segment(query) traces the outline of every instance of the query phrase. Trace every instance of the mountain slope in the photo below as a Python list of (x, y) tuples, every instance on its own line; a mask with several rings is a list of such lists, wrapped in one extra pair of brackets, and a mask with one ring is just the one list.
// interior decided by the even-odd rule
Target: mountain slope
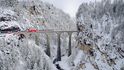
[[(124, 1), (122, 0), (113, 0), (115, 1), (107, 0), (103, 0), (100, 2), (92, 3), (86, 4), (88, 3), (83, 3), (79, 8), (77, 15), (77, 26), (79, 31), (80, 31), (78, 35), (79, 39), (78, 40), (80, 44), (79, 48), (83, 51), (85, 58), (82, 57), (84, 68), (82, 68), (87, 70), (88, 67), (87, 64), (91, 64), (89, 66), (93, 67), (92, 68), (92, 70), (98, 69), (99, 70), (123, 70), (124, 60), (123, 53), (124, 55), (123, 49), (124, 51), (124, 37), (123, 39), (124, 32), (123, 28), (124, 24), (123, 17), (124, 19)], [(87, 49), (90, 48), (92, 49)], [(79, 65), (81, 64), (80, 62)]]
[[(35, 28), (41, 30), (49, 29), (54, 30), (74, 30), (77, 28), (72, 26), (75, 26), (75, 24), (67, 14), (49, 4), (44, 3), (39, 0), (35, 1), (31, 0), (29, 1), (25, 0), (21, 1), (13, 0), (1, 0), (0, 3), (0, 32), (3, 33), (7, 33), (9, 34), (1, 34), (0, 37), (1, 42), (0, 49), (0, 70), (56, 70), (56, 68), (53, 64), (52, 60), (48, 57), (44, 51), (44, 48), (46, 48), (45, 38), (47, 37), (40, 35), (39, 37), (40, 41), (40, 45), (39, 46), (35, 44), (35, 42), (33, 38), (34, 35), (30, 35), (27, 40), (24, 35), (18, 35), (13, 33), (9, 33), (11, 32), (25, 31), (30, 28)], [(58, 47), (54, 46), (57, 42), (57, 40), (55, 40), (56, 36), (56, 35), (53, 34), (52, 43), (53, 41), (51, 48), (55, 49), (53, 50), (52, 51), (54, 58), (56, 57), (56, 50), (54, 50)], [(68, 47), (64, 47), (62, 48), (66, 48)], [(66, 36), (65, 39), (67, 38)]]

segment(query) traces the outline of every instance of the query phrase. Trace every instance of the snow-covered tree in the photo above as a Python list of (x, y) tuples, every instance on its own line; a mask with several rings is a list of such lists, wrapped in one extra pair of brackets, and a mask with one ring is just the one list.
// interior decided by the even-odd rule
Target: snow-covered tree
[[(87, 53), (83, 53), (90, 59), (82, 58), (83, 60), (81, 61), (86, 61), (88, 62), (83, 64), (86, 66), (86, 70), (88, 68), (87, 65), (87, 63), (90, 63), (93, 68), (94, 66), (94, 69), (105, 70), (121, 70), (119, 69), (123, 68), (124, 61), (123, 52), (124, 54), (123, 50), (124, 42), (123, 38), (124, 32), (123, 28), (124, 24), (123, 17), (124, 19), (124, 1), (122, 0), (103, 0), (100, 2), (92, 3), (88, 4), (84, 3), (80, 6), (77, 15), (77, 26), (79, 31), (80, 29), (79, 35), (78, 33), (79, 39), (79, 43), (83, 46), (78, 46), (85, 48), (85, 46), (90, 47), (92, 47), (91, 51), (88, 50)], [(83, 51), (86, 51), (84, 48)]]
[(0, 6), (9, 7), (13, 7), (17, 5), (18, 1), (19, 0), (1, 0), (0, 2)]

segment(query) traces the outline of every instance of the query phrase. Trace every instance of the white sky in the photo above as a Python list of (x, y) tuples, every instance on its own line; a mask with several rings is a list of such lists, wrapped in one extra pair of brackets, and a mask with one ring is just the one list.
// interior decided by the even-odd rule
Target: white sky
[[(75, 15), (77, 11), (79, 6), (84, 2), (86, 2), (95, 1), (95, 0), (43, 0), (41, 1), (47, 2), (54, 5), (56, 7), (63, 10), (64, 12), (68, 13), (71, 17), (75, 17)], [(96, 1), (100, 1), (101, 0), (97, 0)]]

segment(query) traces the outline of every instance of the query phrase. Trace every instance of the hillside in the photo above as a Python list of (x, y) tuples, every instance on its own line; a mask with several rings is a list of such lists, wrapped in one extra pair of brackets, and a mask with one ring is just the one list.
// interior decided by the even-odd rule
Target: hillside
[[(79, 31), (80, 31), (78, 35), (79, 39), (78, 40), (81, 45), (82, 46), (78, 46), (84, 51), (83, 53), (85, 57), (82, 57), (83, 64), (84, 68), (82, 69), (88, 70), (89, 68), (93, 70), (123, 70), (124, 68), (124, 40), (123, 36), (124, 34), (124, 22), (123, 17), (124, 19), (124, 1), (122, 0), (117, 0), (111, 1), (113, 0), (103, 0), (100, 2), (92, 3), (86, 4), (88, 3), (83, 3), (79, 8), (77, 15), (77, 26)], [(90, 48), (92, 49), (87, 49)], [(79, 65), (81, 64), (80, 62)], [(88, 48), (85, 48), (86, 47)]]
[[(32, 1), (34, 0), (27, 1), (29, 0), (19, 0), (21, 1), (13, 0), (0, 0), (0, 33), (1, 31), (0, 39), (1, 43), (0, 48), (0, 70), (57, 70), (57, 69), (53, 63), (54, 58), (55, 60), (56, 55), (56, 51), (57, 47), (55, 46), (56, 42), (57, 44), (56, 35), (52, 35), (50, 36), (54, 36), (51, 41), (52, 41), (52, 44), (51, 49), (55, 49), (50, 52), (54, 53), (51, 55), (54, 57), (49, 58), (44, 51), (46, 47), (46, 42), (45, 38), (47, 38), (43, 35), (39, 36), (40, 41), (40, 45), (36, 45), (36, 44), (34, 41), (34, 35), (30, 35), (27, 40), (24, 35), (19, 35), (9, 32), (14, 32), (27, 31), (27, 29), (31, 28), (35, 28), (39, 30), (47, 30), (49, 29), (58, 31), (61, 30), (74, 30), (76, 29), (75, 24), (75, 22), (66, 14), (62, 11), (56, 8), (49, 4), (43, 2), (39, 0)], [(68, 37), (64, 37), (65, 40)], [(67, 47), (63, 47), (64, 50)], [(66, 35), (63, 36), (67, 36), (67, 33)], [(6, 33), (8, 34), (3, 34)], [(66, 54), (68, 53), (63, 53)]]

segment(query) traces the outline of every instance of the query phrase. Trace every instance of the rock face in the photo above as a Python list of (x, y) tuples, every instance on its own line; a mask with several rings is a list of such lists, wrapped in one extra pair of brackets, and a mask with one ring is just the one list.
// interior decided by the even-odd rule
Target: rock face
[[(20, 17), (25, 17), (20, 21), (26, 20), (24, 19), (28, 19), (32, 26), (38, 27), (35, 25), (42, 26), (37, 28), (41, 29), (46, 29), (61, 30), (72, 30), (76, 29), (76, 27), (71, 27), (71, 25), (74, 25), (75, 26), (75, 24), (67, 14), (66, 14), (62, 11), (56, 8), (49, 4), (41, 2), (40, 0), (35, 1), (31, 0), (33, 1), (20, 1), (17, 7), (16, 6), (16, 11), (17, 11), (19, 15), (20, 13)], [(25, 23), (24, 21), (23, 23)]]
[(39, 0), (36, 1), (30, 0), (31, 1), (25, 0), (20, 1), (16, 0), (1, 0), (0, 3), (1, 7), (0, 5), (0, 14), (1, 12), (0, 18), (0, 22), (9, 21), (16, 21), (19, 26), (22, 28), (19, 28), (23, 31), (31, 27), (36, 28), (40, 30), (46, 29), (59, 30), (72, 30), (76, 29), (75, 24), (69, 16), (62, 11), (54, 7), (52, 7), (54, 6), (46, 3), (43, 3), (43, 2)]
[[(83, 63), (84, 67), (83, 69), (93, 68), (92, 70), (98, 69), (99, 70), (123, 70), (124, 62), (124, 27), (124, 19), (123, 21), (124, 15), (124, 1), (122, 0), (113, 0), (115, 1), (107, 0), (103, 0), (100, 2), (92, 3), (86, 4), (88, 3), (83, 3), (79, 8), (77, 15), (77, 27), (79, 31), (78, 38), (78, 40), (80, 44), (79, 48), (83, 48), (83, 52), (86, 57), (87, 58), (83, 57), (85, 58), (82, 57), (82, 61), (86, 61), (84, 62)], [(87, 52), (84, 51), (86, 46), (88, 49), (89, 47), (93, 49), (88, 50), (86, 49)], [(81, 63), (80, 62), (78, 66), (80, 66)]]
[(17, 20), (17, 16), (16, 16), (14, 11), (7, 9), (5, 9), (1, 7), (0, 10), (0, 31), (1, 33), (5, 33), (13, 31), (14, 32), (21, 31), (21, 29), (20, 25), (19, 25)]

